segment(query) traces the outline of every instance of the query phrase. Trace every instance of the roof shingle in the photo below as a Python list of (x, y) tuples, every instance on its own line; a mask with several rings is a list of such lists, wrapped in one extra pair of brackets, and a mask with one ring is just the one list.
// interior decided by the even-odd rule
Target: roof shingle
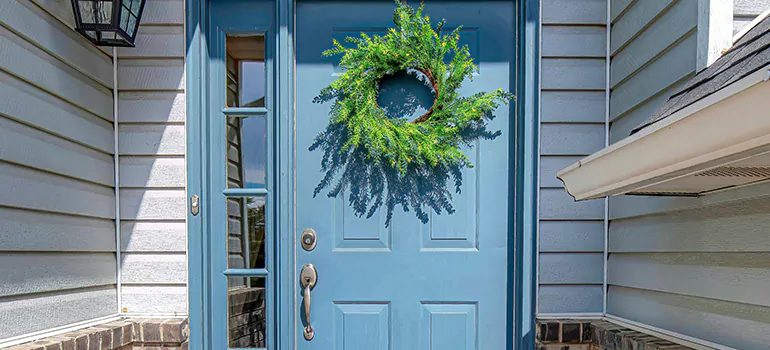
[(746, 76), (770, 64), (770, 15), (748, 32), (725, 53), (710, 66), (698, 73), (679, 91), (670, 97), (668, 101), (647, 120), (630, 132), (633, 134), (646, 127), (670, 116), (680, 110), (724, 88)]

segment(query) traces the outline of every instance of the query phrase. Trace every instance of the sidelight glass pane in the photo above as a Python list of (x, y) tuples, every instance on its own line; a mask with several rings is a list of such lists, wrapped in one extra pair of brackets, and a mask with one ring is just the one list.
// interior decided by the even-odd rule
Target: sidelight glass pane
[(266, 87), (265, 40), (264, 35), (228, 35), (226, 44), (227, 58), (227, 107), (265, 107)]
[(266, 327), (265, 278), (249, 277), (228, 277), (228, 344), (230, 348), (264, 348), (266, 344), (265, 331)]
[(265, 268), (265, 197), (229, 197), (227, 201), (228, 227), (227, 243), (228, 251), (228, 269), (258, 269)]
[(226, 130), (227, 134), (226, 155), (227, 188), (264, 188), (266, 183), (266, 172), (267, 142), (266, 135), (267, 123), (265, 118), (260, 116), (251, 117), (228, 117)]

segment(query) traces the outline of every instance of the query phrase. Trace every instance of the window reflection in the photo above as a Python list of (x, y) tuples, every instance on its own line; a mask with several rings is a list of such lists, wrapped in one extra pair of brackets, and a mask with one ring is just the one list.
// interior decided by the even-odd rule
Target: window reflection
[(265, 339), (266, 319), (264, 278), (250, 277), (228, 277), (228, 344), (230, 348), (263, 348), (267, 345)]
[(227, 162), (226, 167), (228, 182), (228, 188), (264, 188), (266, 183), (266, 168), (267, 146), (266, 132), (267, 124), (265, 117), (229, 117), (227, 121)]
[(265, 268), (265, 197), (230, 197), (228, 201), (227, 209), (228, 213), (228, 268), (237, 269), (254, 269)]
[(227, 40), (227, 107), (265, 107), (266, 87), (265, 40), (264, 35), (244, 35), (240, 36), (228, 35)]

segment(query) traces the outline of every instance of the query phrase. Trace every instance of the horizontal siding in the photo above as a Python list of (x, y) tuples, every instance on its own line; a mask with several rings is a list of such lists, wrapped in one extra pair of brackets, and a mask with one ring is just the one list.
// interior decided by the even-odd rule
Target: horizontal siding
[(121, 266), (121, 276), (123, 283), (129, 283), (176, 284), (180, 283), (185, 283), (187, 278), (186, 257), (184, 253), (178, 254), (142, 254), (135, 251), (130, 254), (126, 254), (122, 257)]
[(660, 92), (684, 78), (692, 75), (695, 71), (696, 64), (695, 53), (697, 49), (697, 36), (692, 32), (678, 44), (630, 77), (624, 83), (614, 86), (610, 100), (610, 115), (613, 120), (622, 116), (635, 108), (644, 101), (655, 96)]
[(768, 307), (770, 303), (767, 293), (770, 288), (770, 252), (708, 253), (646, 253), (613, 253), (609, 261), (609, 283), (613, 285), (685, 295), (695, 297), (724, 300)]
[(605, 26), (606, 21), (606, 11), (607, 5), (605, 0), (543, 0), (542, 5), (542, 24), (573, 25), (585, 24)]
[[(56, 57), (51, 55), (8, 29), (0, 26), (0, 68), (71, 103), (108, 120), (112, 120), (112, 94), (110, 90)], [(55, 80), (50, 77), (57, 77)]]
[(183, 315), (187, 313), (188, 304), (187, 297), (187, 288), (185, 284), (173, 285), (152, 284), (140, 285), (125, 284), (122, 289), (122, 305), (124, 309), (133, 314), (166, 314)]
[(601, 313), (603, 305), (603, 294), (601, 285), (542, 285), (539, 289), (539, 314), (560, 314)]
[[(72, 253), (30, 252), (18, 252), (0, 254), (0, 273), (3, 277), (3, 283), (0, 287), (0, 298), (36, 293), (51, 292), (62, 290), (101, 286), (114, 285), (116, 280), (115, 257), (114, 252), (104, 253)], [(45, 278), (30, 278), (30, 276), (45, 276)], [(30, 265), (31, 260), (35, 263)]]
[(603, 221), (542, 221), (540, 224), (540, 240), (539, 244), (541, 252), (604, 252), (603, 237)]
[(542, 74), (541, 86), (543, 90), (603, 90), (605, 87), (606, 76), (604, 59), (553, 58), (543, 58), (541, 64)]
[(6, 161), (24, 165), (56, 174), (112, 187), (115, 180), (111, 171), (93, 171), (93, 169), (110, 169), (114, 165), (113, 156), (86, 147), (8, 119), (0, 118), (0, 158)]
[(555, 155), (547, 156), (541, 156), (540, 163), (541, 170), (540, 173), (540, 184), (541, 188), (563, 188), (563, 183), (556, 176), (558, 171), (582, 159), (582, 156), (561, 156)]
[(0, 327), (0, 339), (9, 338), (15, 336), (89, 320), (116, 313), (117, 305), (115, 286), (104, 286), (100, 287), (61, 291), (60, 293), (45, 293), (19, 297), (4, 298), (0, 304), (0, 319), (5, 327)]
[(108, 87), (112, 87), (112, 62), (110, 57), (99, 50), (61, 22), (48, 14), (40, 7), (29, 1), (21, 1), (9, 0), (0, 2), (0, 22), (9, 29), (17, 33), (23, 34), (30, 42), (39, 47), (62, 59), (72, 67), (88, 75), (95, 80)]
[(698, 338), (707, 340), (737, 349), (765, 349), (770, 342), (770, 308), (751, 305), (644, 290), (611, 286), (608, 295), (608, 307), (610, 314)]
[(0, 198), (0, 286), (0, 340), (114, 314), (117, 310), (115, 245), (114, 146), (113, 134), (112, 59), (71, 29), (71, 5), (64, 1), (25, 1), (8, 0), (0, 2), (0, 181), (3, 185)]
[(612, 120), (610, 132), (610, 144), (614, 143), (628, 137), (634, 129), (643, 123), (665, 103), (671, 95), (684, 86), (693, 75), (692, 74), (685, 77), (678, 82), (667, 88), (662, 90), (652, 97), (636, 106), (636, 108), (619, 118)]
[(604, 216), (604, 200), (592, 200), (576, 202), (568, 193), (562, 189), (541, 189), (540, 195), (541, 211), (541, 219), (560, 220), (603, 220)]
[(543, 91), (541, 95), (541, 122), (564, 122), (603, 123), (605, 118), (606, 102), (605, 91)]
[(734, 15), (739, 16), (756, 16), (769, 9), (770, 9), (770, 1), (766, 0), (734, 0), (733, 4), (734, 8)]
[(130, 90), (159, 90), (163, 91), (174, 90), (179, 90), (184, 88), (184, 58), (164, 59), (121, 59), (119, 55), (118, 80), (118, 88), (123, 91)]
[[(543, 57), (580, 57), (605, 58), (606, 46), (606, 29), (602, 26), (572, 26), (550, 25), (542, 27), (542, 36), (543, 40), (541, 49)], [(582, 45), (574, 45), (575, 42), (580, 42)]]
[(135, 222), (129, 221), (121, 224), (122, 251), (130, 253), (177, 252), (184, 252), (186, 249), (186, 224), (182, 220), (175, 222)]
[(121, 187), (126, 188), (181, 188), (185, 186), (186, 176), (184, 158), (180, 157), (127, 156), (123, 156), (120, 160)]
[(623, 48), (614, 54), (611, 67), (611, 87), (613, 88), (649, 63), (663, 52), (680, 41), (689, 33), (696, 29), (697, 21), (697, 1), (676, 1), (672, 7), (655, 20), (655, 24), (628, 42), (623, 44)]
[(0, 183), (4, 184), (4, 190), (0, 192), (0, 206), (14, 207), (40, 211), (46, 211), (98, 218), (114, 219), (114, 190), (110, 188), (48, 173), (13, 164), (0, 162)]
[(114, 220), (103, 219), (73, 216), (65, 214), (55, 214), (50, 212), (30, 211), (22, 209), (6, 207), (0, 207), (0, 251), (50, 251), (63, 252), (68, 251), (115, 252)]
[(551, 0), (543, 2), (541, 86), (539, 239), (538, 280), (539, 285), (538, 314), (597, 313), (602, 311), (602, 301), (604, 229), (604, 201), (575, 202), (564, 190), (562, 182), (555, 177), (559, 170), (604, 147), (605, 139), (607, 54), (606, 0)]
[(610, 102), (610, 143), (616, 142), (628, 136), (632, 130), (645, 121), (668, 100), (669, 96), (678, 90), (696, 71), (697, 49), (698, 1), (680, 0), (643, 1), (613, 0), (612, 25), (610, 44), (611, 55), (610, 72), (611, 97)]
[(603, 252), (599, 253), (551, 253), (541, 252), (540, 257), (540, 284), (567, 284), (571, 285), (582, 284), (603, 284)]
[(733, 13), (733, 34), (737, 33), (747, 25), (760, 14), (770, 8), (770, 0), (734, 0), (733, 5), (734, 12)]
[(661, 328), (724, 345), (742, 349), (763, 348), (767, 343), (767, 332), (770, 328), (770, 302), (765, 291), (770, 290), (770, 245), (765, 238), (770, 217), (770, 185), (757, 185), (697, 198), (617, 197), (610, 201), (611, 219), (609, 230), (609, 281), (610, 287), (608, 313)]
[(121, 274), (123, 307), (130, 314), (185, 314), (187, 310), (186, 283), (187, 279), (186, 244), (186, 208), (185, 121), (185, 82), (184, 59), (185, 52), (183, 0), (152, 0), (147, 3), (146, 11), (137, 38), (137, 48), (121, 48), (118, 52), (118, 88), (119, 131), (122, 249)]
[(185, 96), (183, 92), (170, 91), (172, 92), (119, 92), (118, 100), (121, 123), (169, 123), (174, 122), (181, 123), (185, 121)]
[(34, 128), (73, 142), (110, 154), (114, 153), (113, 127), (111, 122), (105, 120), (52, 95), (48, 92), (0, 70), (0, 115), (21, 122)]

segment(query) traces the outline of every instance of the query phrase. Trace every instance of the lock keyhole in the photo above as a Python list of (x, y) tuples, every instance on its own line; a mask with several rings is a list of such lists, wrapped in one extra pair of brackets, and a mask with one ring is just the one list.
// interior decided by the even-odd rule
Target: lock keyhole
[(304, 230), (303, 231), (300, 240), (302, 246), (304, 250), (308, 251), (312, 251), (316, 247), (317, 241), (316, 233), (313, 229), (309, 228)]

